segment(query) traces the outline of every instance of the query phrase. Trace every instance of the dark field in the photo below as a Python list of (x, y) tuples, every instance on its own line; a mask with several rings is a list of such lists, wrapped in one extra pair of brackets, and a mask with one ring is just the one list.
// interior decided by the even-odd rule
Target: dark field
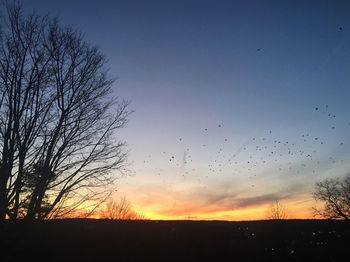
[(0, 261), (27, 261), (32, 258), (36, 261), (182, 261), (350, 261), (350, 223), (343, 221), (307, 220), (235, 222), (153, 221), (117, 221), (95, 220), (60, 220), (39, 222), (29, 225), (19, 222), (15, 224), (6, 224), (1, 230), (1, 254)]

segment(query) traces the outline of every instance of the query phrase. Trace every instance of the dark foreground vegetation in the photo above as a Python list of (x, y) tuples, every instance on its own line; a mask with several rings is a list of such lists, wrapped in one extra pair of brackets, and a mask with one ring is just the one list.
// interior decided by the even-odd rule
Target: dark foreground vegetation
[(349, 261), (350, 225), (347, 221), (313, 220), (295, 220), (239, 222), (223, 222), (213, 221), (209, 222), (179, 221), (119, 221), (97, 220), (58, 220), (50, 221), (33, 222), (29, 224), (19, 221), (14, 224), (9, 222), (1, 227), (1, 261), (27, 261), (31, 260), (40, 261), (70, 261), (78, 259), (78, 261)]

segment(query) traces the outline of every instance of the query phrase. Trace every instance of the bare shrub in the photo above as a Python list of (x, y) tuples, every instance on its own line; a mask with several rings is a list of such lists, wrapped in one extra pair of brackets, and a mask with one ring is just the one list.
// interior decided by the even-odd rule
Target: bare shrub
[(287, 219), (288, 218), (287, 211), (284, 205), (279, 202), (281, 201), (277, 200), (273, 203), (272, 203), (268, 211), (267, 217), (268, 219), (277, 220)]
[(104, 218), (114, 220), (146, 220), (145, 216), (141, 213), (134, 211), (131, 204), (129, 200), (127, 200), (125, 196), (124, 196), (117, 200), (111, 199), (106, 203), (106, 208), (104, 212)]

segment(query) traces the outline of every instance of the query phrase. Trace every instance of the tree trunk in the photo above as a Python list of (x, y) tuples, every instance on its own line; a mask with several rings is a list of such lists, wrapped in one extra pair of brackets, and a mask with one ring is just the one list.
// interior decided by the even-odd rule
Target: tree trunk
[(7, 175), (4, 169), (2, 167), (0, 170), (0, 222), (4, 221), (6, 218), (7, 208), (8, 204), (7, 191)]
[(19, 166), (17, 178), (15, 184), (15, 199), (13, 215), (12, 219), (17, 219), (18, 216), (19, 206), (20, 193), (22, 189), (22, 182), (23, 176), (24, 164), (25, 156), (21, 155), (19, 157)]

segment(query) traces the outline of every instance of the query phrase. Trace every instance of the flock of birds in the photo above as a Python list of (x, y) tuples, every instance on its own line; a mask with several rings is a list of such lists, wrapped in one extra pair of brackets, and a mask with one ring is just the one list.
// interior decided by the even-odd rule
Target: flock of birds
[[(350, 122), (337, 121), (337, 115), (331, 110), (329, 105), (316, 106), (313, 110), (327, 119), (328, 129), (333, 133), (332, 138), (327, 137), (312, 129), (301, 133), (297, 136), (281, 138), (281, 134), (272, 130), (266, 130), (262, 136), (256, 137), (252, 137), (237, 147), (237, 141), (223, 136), (221, 145), (216, 147), (208, 146), (208, 140), (194, 148), (190, 146), (182, 137), (177, 138), (178, 145), (175, 148), (183, 147), (182, 152), (169, 154), (168, 149), (161, 151), (161, 154), (153, 155), (148, 155), (143, 162), (145, 168), (154, 166), (152, 159), (161, 159), (165, 162), (159, 167), (155, 167), (153, 172), (159, 177), (163, 175), (163, 182), (165, 182), (166, 169), (172, 168), (172, 174), (175, 173), (185, 179), (197, 180), (200, 183), (216, 175), (225, 174), (242, 174), (247, 175), (250, 180), (256, 178), (261, 171), (268, 167), (271, 172), (282, 174), (294, 175), (311, 173), (315, 174), (327, 165), (342, 164), (345, 162), (341, 154), (329, 155), (325, 156), (325, 152), (329, 151), (331, 145), (335, 151), (334, 147), (340, 147), (345, 148), (346, 142), (350, 143), (346, 138), (344, 141), (335, 141), (334, 137), (338, 128), (350, 127)], [(202, 128), (200, 136), (203, 135), (208, 138), (220, 129), (224, 129), (224, 123), (220, 123), (216, 126)], [(203, 160), (202, 155), (196, 159), (196, 153), (206, 151), (209, 155), (209, 161)], [(343, 32), (343, 25), (337, 27), (338, 32)], [(256, 52), (263, 52), (264, 48), (258, 47)], [(251, 187), (255, 186), (253, 181)]]
[[(160, 177), (163, 175), (163, 183), (166, 179), (165, 174), (165, 170), (169, 168), (183, 179), (197, 180), (198, 183), (206, 184), (205, 180), (221, 174), (226, 175), (247, 175), (250, 181), (250, 185), (253, 189), (256, 183), (254, 181), (262, 170), (266, 168), (277, 174), (282, 174), (295, 175), (309, 173), (317, 173), (325, 164), (332, 165), (339, 163), (343, 164), (345, 160), (339, 156), (328, 156), (322, 159), (323, 147), (333, 142), (319, 134), (314, 136), (312, 132), (305, 132), (290, 139), (276, 138), (273, 130), (267, 130), (263, 136), (250, 138), (236, 149), (232, 150), (232, 144), (229, 137), (223, 137), (221, 146), (217, 147), (215, 154), (213, 155), (212, 147), (203, 142), (199, 148), (186, 147), (186, 141), (181, 137), (177, 138), (177, 143), (184, 148), (182, 154), (170, 154), (165, 150), (161, 151), (161, 159), (166, 162), (160, 167), (154, 167), (154, 173)], [(331, 112), (329, 105), (325, 105), (320, 107), (315, 107), (314, 111), (332, 121), (327, 122), (330, 131), (335, 132), (338, 126), (346, 126), (350, 127), (350, 122), (346, 123), (342, 123), (336, 120), (337, 116)], [(204, 163), (203, 158), (196, 159), (193, 154), (198, 150), (203, 151), (207, 150), (209, 155), (209, 161)], [(201, 132), (208, 134), (212, 131), (217, 131), (224, 128), (224, 124), (222, 123), (213, 128), (203, 128)], [(149, 155), (143, 162), (144, 165), (152, 168), (152, 155)], [(339, 140), (338, 147), (344, 147), (347, 142)]]

